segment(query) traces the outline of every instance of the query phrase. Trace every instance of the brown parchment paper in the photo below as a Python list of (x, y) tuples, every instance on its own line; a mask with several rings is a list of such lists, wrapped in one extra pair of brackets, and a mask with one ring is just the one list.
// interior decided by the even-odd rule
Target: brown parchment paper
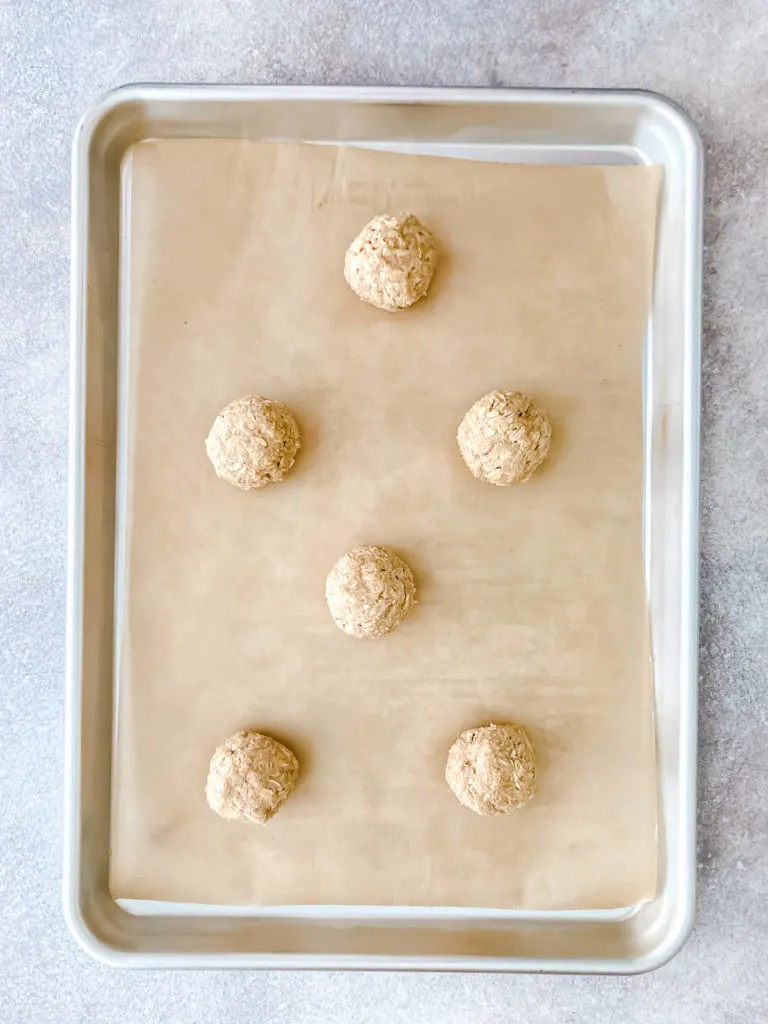
[[(131, 153), (129, 235), (130, 400), (124, 609), (113, 805), (111, 887), (114, 896), (226, 904), (337, 903), (539, 908), (609, 908), (652, 896), (656, 883), (656, 795), (652, 703), (641, 546), (642, 496), (641, 360), (652, 273), (658, 170), (651, 168), (576, 168), (498, 165), (323, 147), (216, 140), (143, 143)], [(401, 209), (421, 216), (440, 241), (440, 263), (429, 299), (407, 312), (390, 315), (363, 304), (349, 291), (341, 274), (345, 247), (371, 215)], [(549, 410), (555, 430), (551, 459), (529, 484), (503, 489), (479, 483), (465, 469), (455, 444), (456, 427), (470, 403), (494, 386), (529, 391)], [(532, 735), (540, 766), (539, 795), (519, 813), (489, 820), (458, 805), (443, 779), (446, 750), (458, 732), (477, 723), (521, 722)], [(303, 444), (294, 472), (280, 485), (245, 494), (215, 478), (202, 443), (220, 407), (249, 391), (285, 400), (299, 419)], [(301, 760), (300, 786), (267, 828), (227, 823), (208, 810), (203, 790), (209, 756), (222, 738), (252, 725), (290, 744)], [(389, 546), (408, 560), (417, 575), (419, 606), (398, 632), (378, 642), (355, 641), (336, 630), (324, 602), (324, 579), (340, 553), (362, 541)]]

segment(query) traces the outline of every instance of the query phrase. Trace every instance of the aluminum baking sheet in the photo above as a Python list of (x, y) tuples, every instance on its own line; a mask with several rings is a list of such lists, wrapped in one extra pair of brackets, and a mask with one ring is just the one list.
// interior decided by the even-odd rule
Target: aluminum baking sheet
[[(701, 153), (695, 130), (676, 107), (650, 94), (619, 92), (303, 89), (232, 87), (131, 87), (110, 95), (81, 122), (74, 145), (72, 432), (65, 909), (72, 931), (90, 952), (113, 963), (137, 966), (256, 966), (631, 972), (650, 969), (671, 956), (687, 936), (693, 909), (695, 792), (696, 594)], [(661, 164), (664, 169), (653, 307), (647, 344), (645, 544), (655, 663), (660, 829), (660, 887), (655, 900), (622, 911), (565, 913), (376, 907), (211, 908), (114, 902), (108, 890), (110, 778), (113, 715), (115, 516), (119, 502), (116, 466), (121, 161), (132, 144), (145, 138), (276, 138), (349, 143), (413, 152), (514, 162)]]

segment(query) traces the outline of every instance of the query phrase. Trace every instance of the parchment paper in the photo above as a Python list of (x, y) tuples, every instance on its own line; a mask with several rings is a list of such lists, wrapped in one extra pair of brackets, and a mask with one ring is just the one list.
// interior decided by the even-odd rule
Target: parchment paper
[[(130, 407), (125, 592), (113, 806), (111, 884), (114, 896), (225, 904), (340, 903), (539, 908), (609, 908), (653, 896), (656, 884), (656, 791), (650, 672), (642, 559), (641, 361), (652, 274), (658, 171), (652, 168), (575, 168), (497, 165), (332, 148), (217, 140), (144, 142), (132, 152), (129, 229)], [(345, 247), (371, 215), (400, 209), (420, 215), (440, 241), (441, 262), (428, 300), (396, 316), (366, 306), (349, 291), (341, 274)], [(479, 483), (465, 469), (455, 443), (456, 427), (469, 405), (493, 386), (530, 391), (552, 414), (555, 441), (549, 462), (528, 484), (504, 489)], [(442, 778), (447, 748), (462, 728), (507, 719), (523, 724), (532, 736), (541, 769), (537, 799), (514, 815), (482, 819), (459, 805)], [(245, 494), (215, 478), (202, 443), (220, 407), (249, 391), (285, 400), (299, 419), (303, 442), (295, 470), (281, 485)], [(209, 757), (219, 741), (243, 726), (258, 727), (292, 746), (302, 765), (296, 793), (266, 829), (222, 821), (207, 808), (203, 790)], [(417, 575), (419, 606), (399, 631), (378, 642), (355, 641), (336, 630), (324, 602), (324, 579), (340, 553), (362, 541), (389, 546), (406, 558)]]

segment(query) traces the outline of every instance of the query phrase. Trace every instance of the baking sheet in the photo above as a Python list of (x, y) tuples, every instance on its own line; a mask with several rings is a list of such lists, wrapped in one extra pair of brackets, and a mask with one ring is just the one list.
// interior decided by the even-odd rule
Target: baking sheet
[[(658, 172), (652, 168), (578, 168), (485, 165), (342, 149), (213, 140), (142, 143), (130, 156), (129, 295), (130, 352), (126, 536), (118, 720), (113, 798), (111, 890), (118, 897), (235, 904), (343, 903), (568, 909), (624, 906), (653, 895), (656, 879), (654, 744), (642, 556), (642, 344), (649, 303)], [(388, 208), (420, 214), (438, 236), (442, 260), (428, 301), (393, 317), (357, 302), (340, 275), (345, 246), (369, 217)], [(529, 484), (506, 491), (472, 479), (455, 450), (455, 429), (469, 403), (495, 385), (531, 391), (550, 410), (556, 434), (549, 463)], [(541, 784), (536, 801), (506, 819), (480, 819), (458, 806), (443, 780), (444, 753), (458, 731), (483, 721), (511, 719), (528, 727), (539, 755)], [(201, 445), (213, 418), (227, 401), (251, 390), (282, 399), (296, 412), (305, 442), (295, 470), (281, 486), (246, 495), (216, 480)], [(266, 830), (219, 821), (206, 807), (202, 789), (210, 752), (222, 738), (246, 724), (268, 731), (293, 746), (304, 768), (296, 794)], [(391, 545), (417, 573), (419, 608), (396, 634), (377, 643), (355, 642), (335, 629), (323, 601), (324, 577), (340, 552), (361, 541)]]

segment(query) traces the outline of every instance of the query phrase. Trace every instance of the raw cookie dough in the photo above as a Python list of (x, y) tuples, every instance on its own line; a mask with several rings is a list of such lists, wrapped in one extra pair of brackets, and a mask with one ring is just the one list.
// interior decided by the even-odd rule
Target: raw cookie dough
[(449, 749), (445, 774), (446, 780), (459, 801), (465, 806), (481, 815), (499, 815), (515, 810), (533, 797), (536, 783), (536, 768), (533, 748), (525, 730), (513, 724), (490, 725), (464, 731)]
[(413, 214), (379, 215), (366, 225), (347, 250), (344, 269), (345, 279), (356, 294), (363, 300), (382, 310), (393, 311), (409, 307), (426, 295), (435, 269), (437, 253), (432, 234)]
[(385, 636), (400, 625), (415, 602), (415, 581), (410, 568), (396, 555), (378, 546), (363, 545), (354, 548), (339, 558), (326, 580), (326, 600), (332, 616), (339, 629), (356, 638), (377, 638)]
[(207, 453), (218, 477), (244, 490), (260, 488), (270, 483), (282, 481), (286, 472), (292, 467), (300, 445), (298, 426), (290, 411), (283, 403), (267, 399), (258, 395), (248, 395), (232, 402), (218, 415), (205, 442)]
[(504, 486), (527, 481), (544, 460), (549, 450), (551, 435), (551, 427), (547, 415), (533, 399), (520, 392), (494, 390), (479, 399), (467, 412), (458, 429), (457, 440), (462, 457), (475, 477), (495, 485)]
[(298, 761), (287, 747), (270, 737), (246, 728), (230, 737), (216, 749), (211, 759), (205, 791), (208, 805), (223, 818), (261, 824), (265, 824), (281, 807), (294, 789), (298, 774)]

